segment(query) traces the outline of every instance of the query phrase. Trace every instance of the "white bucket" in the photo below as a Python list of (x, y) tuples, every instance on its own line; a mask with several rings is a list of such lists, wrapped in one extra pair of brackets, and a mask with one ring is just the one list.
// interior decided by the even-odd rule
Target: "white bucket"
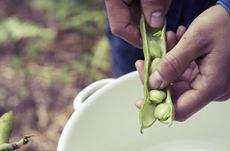
[(223, 102), (212, 102), (185, 122), (174, 122), (172, 126), (170, 127), (157, 122), (151, 127), (145, 130), (143, 134), (140, 133), (139, 118), (139, 110), (134, 106), (135, 102), (143, 97), (143, 87), (136, 72), (133, 72), (115, 80), (111, 79), (103, 80), (93, 83), (83, 90), (76, 98), (74, 102), (75, 111), (70, 118), (64, 128), (59, 141), (57, 151), (230, 151), (230, 101)]

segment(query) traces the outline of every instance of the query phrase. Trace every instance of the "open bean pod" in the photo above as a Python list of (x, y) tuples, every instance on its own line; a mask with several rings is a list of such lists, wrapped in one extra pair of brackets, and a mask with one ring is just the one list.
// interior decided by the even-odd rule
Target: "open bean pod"
[(13, 112), (8, 112), (4, 114), (0, 117), (0, 151), (11, 151), (16, 150), (27, 144), (29, 142), (29, 138), (33, 136), (31, 135), (26, 135), (21, 139), (18, 141), (13, 143), (9, 143), (9, 139), (12, 131), (13, 129), (13, 123), (14, 119)]
[(9, 141), (9, 138), (11, 134), (13, 127), (13, 114), (12, 112), (8, 112), (4, 114), (0, 117), (0, 145), (6, 143), (10, 142)]
[(140, 28), (143, 42), (144, 60), (145, 58), (144, 69), (144, 104), (140, 110), (140, 114), (139, 115), (141, 128), (140, 130), (142, 134), (143, 129), (149, 127), (157, 120), (163, 123), (171, 125), (174, 117), (174, 109), (171, 97), (170, 90), (167, 88), (163, 90), (152, 90), (149, 86), (149, 77), (152, 72), (154, 72), (157, 66), (160, 62), (160, 60), (167, 52), (166, 29), (166, 24), (161, 28), (153, 28), (148, 25), (145, 20), (143, 16), (141, 18), (140, 24)]

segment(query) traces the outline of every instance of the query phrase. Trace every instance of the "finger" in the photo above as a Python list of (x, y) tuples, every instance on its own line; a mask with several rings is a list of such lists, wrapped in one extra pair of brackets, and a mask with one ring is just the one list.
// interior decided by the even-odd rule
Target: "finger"
[(143, 85), (144, 81), (143, 83), (144, 79), (144, 61), (142, 60), (137, 60), (135, 64), (137, 70), (139, 75), (139, 76), (140, 79)]
[(167, 12), (171, 2), (171, 0), (141, 0), (141, 3), (144, 15), (148, 23), (151, 27), (159, 28), (163, 26), (165, 18), (165, 16)]
[(229, 99), (230, 97), (230, 88), (226, 93), (219, 97), (214, 100), (218, 101), (225, 101)]
[(167, 37), (168, 44), (168, 48), (169, 50), (173, 48), (181, 38), (185, 32), (186, 31), (186, 27), (182, 26), (179, 26), (177, 30), (176, 34), (172, 31), (167, 31), (166, 35)]
[[(175, 103), (174, 105), (175, 109), (175, 119), (179, 121), (183, 121), (185, 120), (198, 111), (210, 102), (206, 100), (211, 100), (211, 98), (208, 98), (207, 92), (205, 90), (201, 91), (202, 90), (191, 89), (182, 94), (179, 98)], [(207, 101), (204, 101), (205, 100)]]
[(135, 103), (135, 104), (138, 109), (141, 109), (144, 103), (144, 100), (140, 100)]
[[(136, 47), (141, 48), (142, 48), (142, 45), (140, 32), (138, 27), (140, 15), (139, 7), (138, 9), (137, 5), (132, 1), (134, 0), (105, 0), (106, 10), (107, 8), (107, 13), (111, 29), (112, 33), (122, 38)], [(133, 10), (137, 10), (136, 11), (134, 14)], [(133, 17), (134, 15), (135, 13), (135, 17)]]
[(179, 81), (174, 83), (172, 83), (174, 84), (170, 86), (170, 89), (172, 97), (173, 103), (175, 104), (179, 97), (185, 92), (191, 89), (189, 82), (185, 81)]
[(183, 74), (182, 75), (182, 76), (177, 79), (176, 79), (174, 83), (180, 81), (190, 81), (191, 78), (190, 78), (192, 74), (194, 69), (190, 68), (187, 68)]
[(177, 39), (176, 34), (172, 31), (167, 31), (166, 35), (167, 39), (168, 45), (169, 50), (173, 48), (176, 44), (177, 43)]
[(184, 81), (191, 82), (196, 76), (199, 72), (198, 68), (195, 62), (193, 61), (190, 65), (185, 71), (182, 75), (182, 76), (175, 80), (176, 82), (179, 81)]
[(188, 81), (192, 82), (197, 76), (199, 73), (199, 69), (195, 62), (194, 61), (195, 67), (194, 65), (193, 71), (190, 76), (190, 79)]
[(165, 87), (176, 80), (177, 79), (182, 75), (191, 63), (193, 61), (207, 52), (204, 51), (207, 46), (207, 42), (202, 36), (198, 36), (197, 33), (193, 32), (193, 30), (187, 30), (186, 32), (176, 46), (163, 57), (155, 72), (151, 74), (150, 79), (150, 87), (153, 88), (157, 89), (161, 89)]
[(181, 39), (181, 38), (186, 31), (186, 27), (181, 25), (181, 26), (178, 27), (176, 34), (176, 36), (178, 40)]

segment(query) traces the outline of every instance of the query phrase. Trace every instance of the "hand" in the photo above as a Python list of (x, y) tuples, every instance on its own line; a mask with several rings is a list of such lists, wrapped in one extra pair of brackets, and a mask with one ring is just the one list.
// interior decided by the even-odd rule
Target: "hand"
[[(142, 48), (141, 36), (140, 34), (139, 27), (139, 23), (141, 14), (139, 1), (135, 0), (105, 0), (106, 7), (109, 21), (112, 33), (122, 38), (135, 46), (139, 48)], [(163, 26), (165, 16), (171, 2), (171, 0), (140, 0), (143, 12), (146, 19), (150, 26), (155, 27), (159, 27)]]
[[(226, 10), (219, 4), (208, 9), (197, 17), (173, 49), (164, 57), (154, 73), (152, 73), (149, 80), (149, 84), (151, 88), (161, 89), (172, 84), (171, 88), (173, 97), (176, 115), (176, 120), (183, 121), (202, 108), (213, 100), (222, 101), (226, 100), (230, 98), (230, 44), (229, 40), (230, 34), (230, 16)], [(137, 62), (137, 68), (141, 73), (141, 64)]]

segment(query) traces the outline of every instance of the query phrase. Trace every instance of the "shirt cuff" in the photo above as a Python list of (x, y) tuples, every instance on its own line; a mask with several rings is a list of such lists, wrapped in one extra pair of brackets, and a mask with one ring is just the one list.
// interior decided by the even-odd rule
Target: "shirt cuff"
[(218, 0), (217, 3), (218, 4), (225, 8), (228, 12), (230, 15), (230, 0)]

